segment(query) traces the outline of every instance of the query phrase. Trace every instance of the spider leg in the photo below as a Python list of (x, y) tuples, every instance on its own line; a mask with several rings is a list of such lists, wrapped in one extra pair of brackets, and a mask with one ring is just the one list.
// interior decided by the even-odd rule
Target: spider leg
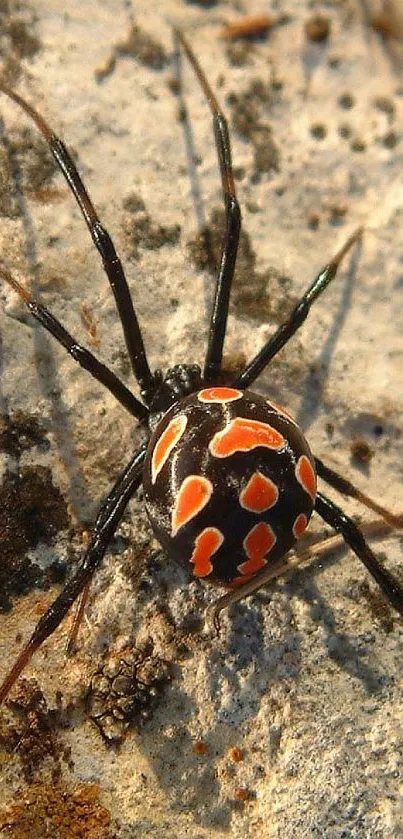
[(213, 126), (220, 170), (225, 210), (226, 224), (219, 271), (216, 283), (215, 296), (210, 322), (208, 343), (203, 375), (205, 383), (215, 383), (220, 374), (228, 314), (230, 292), (234, 273), (241, 223), (241, 213), (236, 194), (232, 164), (230, 140), (227, 121), (193, 51), (181, 31), (174, 27), (174, 36), (180, 43), (199, 81), (213, 116)]
[(111, 539), (117, 528), (126, 506), (141, 481), (142, 467), (146, 449), (144, 445), (135, 454), (120, 475), (111, 491), (103, 503), (97, 517), (89, 546), (75, 573), (52, 604), (38, 622), (30, 639), (20, 654), (11, 670), (0, 687), (0, 704), (4, 701), (13, 685), (36, 651), (56, 629), (67, 614), (71, 607), (91, 580), (94, 573), (100, 565)]
[(269, 362), (289, 340), (300, 327), (306, 318), (312, 305), (335, 277), (340, 264), (346, 254), (361, 237), (364, 228), (359, 227), (348, 239), (331, 261), (323, 268), (292, 311), (288, 318), (278, 329), (236, 379), (233, 384), (238, 387), (245, 389), (253, 383)]
[(365, 494), (351, 483), (336, 472), (325, 465), (319, 458), (315, 457), (315, 463), (317, 474), (332, 487), (342, 494), (357, 500), (370, 509), (382, 516), (392, 527), (399, 528), (403, 528), (403, 514), (395, 514), (389, 511)]
[(34, 318), (65, 348), (75, 361), (111, 392), (120, 403), (134, 416), (141, 420), (148, 416), (148, 410), (128, 389), (112, 371), (98, 360), (91, 352), (79, 344), (74, 338), (50, 312), (47, 308), (34, 299), (28, 290), (17, 281), (15, 277), (2, 266), (0, 266), (0, 277), (8, 283), (21, 298)]
[(354, 521), (349, 517), (333, 502), (322, 494), (318, 492), (315, 503), (315, 509), (322, 519), (333, 527), (336, 531), (342, 535), (346, 542), (361, 561), (376, 581), (391, 604), (403, 616), (403, 588), (390, 572), (382, 566), (367, 543), (361, 531)]
[(36, 109), (1, 81), (0, 90), (24, 110), (27, 115), (33, 120), (45, 139), (56, 162), (74, 195), (88, 228), (94, 244), (100, 254), (102, 263), (114, 295), (125, 338), (126, 345), (134, 374), (143, 392), (147, 394), (155, 390), (155, 379), (150, 370), (147, 360), (143, 339), (122, 265), (109, 234), (102, 225), (70, 154), (63, 142), (53, 131)]
[[(75, 649), (75, 645), (89, 595), (91, 583), (91, 579), (89, 579), (79, 596), (74, 615), (72, 625), (66, 645), (66, 654), (71, 655)], [(98, 514), (95, 525), (94, 532), (96, 527), (102, 528), (104, 521), (108, 518), (116, 503), (116, 501), (119, 497), (126, 480), (126, 470), (123, 471), (105, 500)], [(131, 465), (130, 462), (127, 468), (130, 469)]]

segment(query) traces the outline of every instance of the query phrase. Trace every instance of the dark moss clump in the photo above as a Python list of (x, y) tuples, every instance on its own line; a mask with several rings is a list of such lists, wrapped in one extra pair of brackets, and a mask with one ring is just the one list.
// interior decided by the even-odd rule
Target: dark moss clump
[(49, 450), (49, 443), (46, 435), (46, 431), (35, 416), (29, 415), (21, 411), (17, 411), (10, 415), (6, 414), (0, 415), (0, 450), (15, 458), (19, 458), (23, 452), (33, 447), (39, 446), (44, 451)]
[(59, 531), (67, 529), (69, 525), (69, 518), (66, 503), (59, 489), (53, 484), (51, 470), (42, 466), (27, 466), (16, 472), (7, 472), (0, 491), (0, 530), (2, 541), (1, 550), (2, 560), (0, 568), (0, 609), (7, 611), (10, 607), (10, 597), (30, 591), (34, 587), (46, 587), (64, 578), (64, 571), (57, 561), (45, 570), (34, 564), (27, 555), (28, 551), (36, 547), (39, 543), (50, 544)]
[(142, 64), (155, 70), (161, 70), (166, 64), (168, 59), (165, 51), (161, 44), (154, 39), (154, 38), (135, 24), (131, 28), (127, 37), (124, 41), (118, 43), (115, 48), (115, 52), (116, 56), (129, 56), (133, 57)]
[(60, 779), (62, 772), (62, 762), (67, 762), (71, 767), (71, 756), (70, 749), (59, 742), (58, 731), (68, 726), (68, 709), (63, 709), (60, 700), (56, 708), (49, 708), (43, 693), (33, 681), (22, 680), (18, 684), (17, 693), (13, 693), (13, 699), (7, 701), (7, 708), (13, 713), (13, 719), (7, 726), (4, 722), (0, 728), (0, 746), (8, 755), (16, 755), (20, 763), (25, 782), (32, 783), (44, 764), (51, 767), (52, 777), (55, 782)]
[(254, 79), (244, 91), (238, 94), (233, 93), (228, 96), (227, 101), (232, 111), (231, 123), (234, 130), (241, 138), (249, 141), (254, 149), (254, 161), (255, 177), (262, 172), (278, 171), (280, 166), (280, 151), (274, 140), (271, 127), (265, 120), (264, 109), (278, 100), (279, 83), (266, 82), (260, 79)]
[(128, 242), (129, 255), (136, 259), (140, 258), (140, 247), (144, 248), (148, 250), (156, 250), (167, 244), (172, 245), (178, 243), (181, 228), (179, 224), (167, 225), (161, 225), (155, 222), (147, 211), (143, 201), (137, 194), (133, 193), (125, 199), (123, 206), (126, 211), (126, 215), (124, 221), (124, 227)]
[[(253, 318), (261, 322), (265, 319), (280, 323), (296, 298), (290, 295), (291, 279), (272, 268), (262, 272), (256, 271), (256, 255), (253, 250), (248, 233), (243, 228), (241, 232), (231, 300), (231, 306), (237, 309), (239, 315)], [(213, 275), (217, 275), (220, 260), (225, 224), (224, 211), (216, 207), (211, 214), (209, 223), (195, 238), (188, 242), (188, 249), (194, 265), (199, 269), (209, 269)]]

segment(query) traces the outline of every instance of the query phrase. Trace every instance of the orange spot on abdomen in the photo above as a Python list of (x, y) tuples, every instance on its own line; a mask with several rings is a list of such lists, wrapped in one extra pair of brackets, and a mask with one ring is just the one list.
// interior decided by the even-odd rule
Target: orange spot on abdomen
[(172, 536), (175, 536), (178, 530), (196, 516), (206, 505), (210, 499), (213, 491), (213, 485), (209, 480), (199, 475), (189, 475), (182, 483), (179, 489), (172, 514)]
[(274, 450), (281, 448), (285, 442), (284, 437), (274, 428), (266, 423), (251, 419), (237, 417), (229, 422), (227, 426), (221, 431), (216, 433), (211, 440), (209, 447), (210, 451), (213, 456), (222, 458), (230, 456), (238, 452), (247, 452), (259, 446), (265, 447)]
[(187, 423), (187, 417), (183, 414), (171, 420), (167, 427), (162, 433), (155, 445), (152, 456), (151, 469), (152, 483), (154, 484), (160, 471), (166, 462), (172, 450), (184, 433)]
[(316, 474), (311, 462), (307, 456), (303, 455), (299, 458), (295, 473), (298, 481), (305, 491), (309, 494), (313, 501), (315, 501), (316, 493)]
[(308, 522), (307, 516), (305, 514), (301, 513), (296, 519), (292, 528), (294, 537), (298, 538), (305, 532)]
[(276, 542), (276, 537), (271, 527), (264, 522), (260, 522), (251, 529), (243, 541), (243, 545), (245, 552), (248, 557), (247, 561), (239, 565), (238, 569), (242, 574), (253, 575), (267, 563), (265, 556), (274, 546)]
[(198, 399), (202, 402), (214, 402), (223, 403), (236, 400), (242, 398), (243, 392), (237, 389), (226, 387), (213, 386), (215, 387), (205, 388), (198, 393)]
[(257, 471), (251, 477), (246, 486), (241, 492), (239, 496), (240, 503), (243, 508), (251, 512), (260, 513), (274, 506), (277, 502), (279, 495), (278, 487), (268, 477), (264, 476), (261, 472)]
[(205, 577), (209, 575), (213, 569), (211, 558), (217, 551), (224, 541), (224, 537), (220, 530), (214, 527), (208, 527), (203, 530), (195, 540), (195, 548), (189, 561), (194, 564), (194, 575), (198, 577)]

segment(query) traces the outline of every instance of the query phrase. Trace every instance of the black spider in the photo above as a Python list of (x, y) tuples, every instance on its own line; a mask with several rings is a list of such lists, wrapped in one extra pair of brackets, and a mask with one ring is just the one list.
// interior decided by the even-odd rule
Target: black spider
[(130, 498), (144, 479), (147, 508), (152, 527), (163, 546), (197, 576), (206, 577), (237, 589), (222, 597), (215, 610), (215, 616), (223, 606), (255, 590), (276, 575), (284, 554), (305, 528), (313, 509), (341, 535), (373, 576), (394, 608), (403, 615), (403, 588), (378, 561), (355, 523), (327, 497), (316, 490), (316, 474), (341, 493), (359, 500), (394, 526), (402, 526), (402, 517), (394, 516), (312, 455), (299, 427), (284, 410), (247, 389), (304, 322), (311, 306), (335, 276), (342, 259), (361, 236), (361, 228), (354, 232), (334, 258), (323, 268), (282, 325), (230, 385), (222, 383), (222, 356), (241, 222), (239, 205), (236, 197), (227, 122), (195, 56), (182, 33), (176, 30), (175, 38), (192, 65), (211, 109), (224, 198), (226, 222), (220, 267), (217, 279), (204, 370), (195, 365), (181, 364), (167, 371), (165, 377), (149, 368), (141, 332), (123, 269), (110, 237), (100, 221), (69, 152), (38, 112), (1, 82), (0, 89), (33, 119), (49, 146), (76, 199), (100, 256), (115, 298), (134, 375), (141, 389), (141, 402), (114, 374), (71, 336), (60, 322), (2, 267), (0, 273), (24, 301), (32, 315), (62, 344), (74, 359), (109, 390), (130, 414), (149, 427), (149, 443), (140, 447), (123, 470), (99, 510), (88, 549), (71, 579), (38, 623), (33, 634), (0, 688), (1, 703), (39, 646), (55, 631), (73, 604), (81, 595), (80, 616), (93, 574), (99, 566)]

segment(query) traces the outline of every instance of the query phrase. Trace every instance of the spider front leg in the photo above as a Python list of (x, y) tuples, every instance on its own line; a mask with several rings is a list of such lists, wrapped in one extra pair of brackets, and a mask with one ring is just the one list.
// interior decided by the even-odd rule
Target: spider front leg
[(0, 90), (20, 107), (34, 122), (46, 141), (55, 160), (75, 198), (89, 230), (93, 242), (99, 253), (113, 293), (122, 326), (126, 345), (134, 374), (146, 399), (151, 398), (159, 381), (159, 377), (151, 373), (148, 363), (141, 331), (121, 261), (108, 231), (103, 227), (88, 193), (83, 183), (70, 153), (63, 142), (53, 131), (38, 111), (1, 81)]
[(228, 315), (229, 301), (237, 254), (241, 224), (241, 213), (236, 194), (233, 172), (230, 141), (227, 121), (193, 51), (181, 31), (174, 28), (174, 35), (181, 45), (191, 64), (202, 88), (213, 116), (214, 133), (219, 163), (224, 201), (226, 222), (219, 272), (216, 283), (215, 296), (210, 322), (208, 342), (203, 377), (206, 384), (214, 383), (219, 380)]
[(102, 561), (108, 546), (118, 526), (128, 502), (141, 482), (142, 471), (146, 450), (144, 445), (133, 457), (118, 478), (113, 488), (103, 503), (97, 517), (89, 546), (75, 573), (52, 604), (38, 622), (30, 639), (20, 654), (0, 688), (0, 705), (4, 700), (19, 676), (29, 662), (36, 651), (57, 628), (67, 614), (73, 604), (85, 589)]

